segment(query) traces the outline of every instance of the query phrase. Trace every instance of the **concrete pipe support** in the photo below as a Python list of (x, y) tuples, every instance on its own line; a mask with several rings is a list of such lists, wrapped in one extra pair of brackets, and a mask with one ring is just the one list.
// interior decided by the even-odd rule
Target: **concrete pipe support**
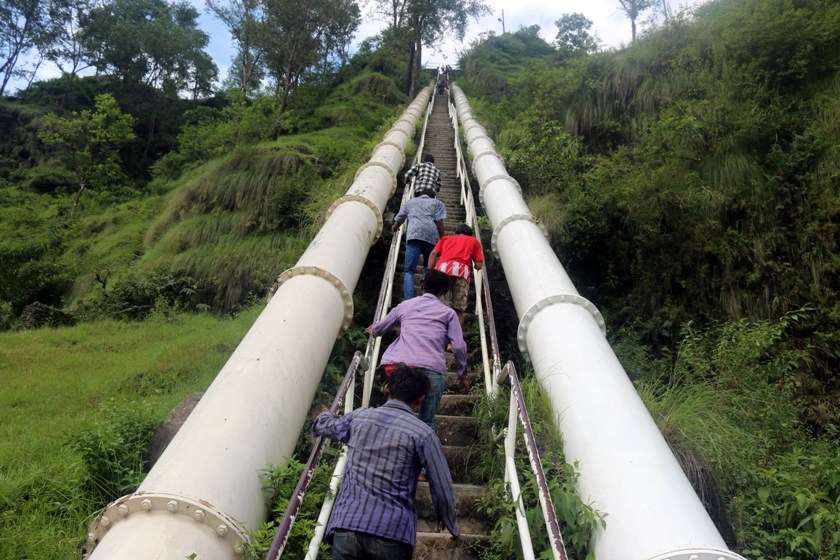
[(243, 555), (248, 530), (257, 530), (268, 515), (259, 472), (270, 464), (282, 464), (293, 451), (336, 338), (351, 323), (353, 311), (352, 294), (369, 249), (382, 228), (382, 214), (404, 160), (404, 150), (411, 138), (399, 131), (415, 129), (412, 123), (428, 104), (431, 88), (424, 89), (386, 136), (391, 139), (379, 145), (343, 198), (332, 207), (328, 219), (294, 267), (279, 275), (279, 288), (189, 417), (136, 492), (109, 505), (91, 524), (87, 545), (92, 560), (118, 560), (183, 559), (195, 554), (202, 559), (233, 560)]
[[(466, 136), (481, 146), (474, 151), (473, 168), (483, 194), (483, 204), (493, 226), (493, 247), (501, 259), (519, 319), (518, 341), (523, 353), (531, 359), (540, 383), (548, 391), (565, 443), (566, 460), (580, 462), (579, 490), (583, 499), (606, 514), (606, 529), (597, 531), (591, 544), (598, 560), (744, 560), (728, 549), (607, 342), (602, 318), (594, 305), (580, 296), (545, 238), (543, 230), (522, 201), (516, 182), (508, 176), (498, 155), (489, 153), (482, 128), (473, 125)], [(473, 121), (465, 95), (458, 87), (452, 88), (461, 123)]]

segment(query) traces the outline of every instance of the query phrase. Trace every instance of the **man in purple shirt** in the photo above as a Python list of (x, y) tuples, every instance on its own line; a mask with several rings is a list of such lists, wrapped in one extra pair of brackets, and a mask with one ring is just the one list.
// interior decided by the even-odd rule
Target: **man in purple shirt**
[(449, 343), (455, 358), (456, 372), (465, 393), (469, 391), (469, 382), (466, 376), (466, 347), (457, 313), (439, 300), (439, 296), (448, 291), (450, 282), (447, 274), (436, 270), (429, 270), (424, 281), (424, 295), (404, 301), (391, 310), (385, 318), (368, 328), (366, 332), (375, 336), (380, 336), (393, 326), (400, 326), (400, 334), (382, 355), (382, 364), (404, 363), (425, 370), (431, 386), (420, 409), (419, 418), (434, 429), (434, 420), (442, 396), (446, 366), (445, 349)]
[(313, 423), (313, 433), (346, 443), (348, 456), (347, 466), (326, 531), (328, 540), (332, 542), (334, 560), (410, 560), (416, 540), (417, 522), (415, 499), (418, 475), (422, 466), (426, 471), (433, 504), (438, 521), (457, 539), (460, 533), (456, 520), (454, 487), (438, 436), (412, 413), (423, 403), (428, 387), (428, 380), (421, 370), (400, 364), (392, 372), (386, 392), (389, 400), (381, 407), (370, 409), (357, 409), (339, 418), (325, 411)]

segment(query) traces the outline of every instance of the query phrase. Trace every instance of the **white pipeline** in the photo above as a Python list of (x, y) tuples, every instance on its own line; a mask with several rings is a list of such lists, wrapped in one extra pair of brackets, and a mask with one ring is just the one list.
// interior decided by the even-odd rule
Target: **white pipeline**
[(403, 164), (405, 149), (428, 102), (431, 90), (425, 87), (375, 149), (369, 162), (361, 167), (348, 192), (331, 207), (328, 218), (296, 265), (279, 276), (279, 288), (190, 416), (136, 492), (109, 505), (90, 526), (87, 545), (92, 560), (140, 560), (197, 558), (211, 560), (233, 560), (243, 555), (248, 531), (256, 531), (268, 515), (259, 472), (270, 464), (283, 464), (293, 451), (336, 338), (349, 326), (353, 313), (352, 295), (370, 247), (382, 231), (382, 212), (396, 185), (396, 177)]
[(580, 462), (579, 490), (583, 499), (606, 514), (606, 529), (596, 531), (592, 545), (597, 560), (744, 560), (726, 546), (606, 340), (604, 322), (594, 305), (580, 296), (545, 238), (544, 232), (523, 201), (518, 183), (509, 176), (485, 129), (472, 117), (467, 99), (459, 88), (453, 87), (455, 103), (467, 141), (484, 208), (493, 226), (492, 246), (502, 263), (519, 319), (518, 340), (521, 351), (530, 358), (542, 387), (548, 392), (564, 438), (566, 460)]

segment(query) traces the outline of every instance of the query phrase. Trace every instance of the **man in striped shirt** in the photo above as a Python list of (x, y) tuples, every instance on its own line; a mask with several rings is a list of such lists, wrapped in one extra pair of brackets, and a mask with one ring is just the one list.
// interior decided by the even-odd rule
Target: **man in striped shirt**
[(440, 442), (434, 431), (414, 415), (424, 399), (429, 387), (428, 379), (422, 370), (399, 364), (392, 373), (386, 391), (388, 401), (380, 407), (372, 409), (357, 409), (341, 417), (325, 412), (318, 416), (313, 426), (313, 433), (347, 444), (347, 465), (326, 531), (333, 548), (333, 560), (410, 560), (416, 540), (417, 524), (415, 496), (419, 471), (425, 468), (437, 520), (457, 539), (460, 534), (456, 519), (454, 488)]
[(426, 194), (434, 199), (441, 188), (441, 177), (439, 171), (434, 164), (434, 157), (430, 154), (426, 154), (423, 159), (423, 162), (414, 165), (407, 171), (404, 177), (406, 184), (416, 177), (414, 188), (414, 195)]
[(480, 270), (483, 266), (483, 252), (479, 241), (474, 237), (472, 228), (465, 224), (461, 224), (456, 227), (455, 234), (442, 237), (430, 254), (428, 268), (445, 272), (449, 276), (451, 286), (449, 291), (440, 298), (442, 302), (454, 309), (462, 326), (464, 322), (464, 314), (467, 308), (469, 287), (472, 269)]

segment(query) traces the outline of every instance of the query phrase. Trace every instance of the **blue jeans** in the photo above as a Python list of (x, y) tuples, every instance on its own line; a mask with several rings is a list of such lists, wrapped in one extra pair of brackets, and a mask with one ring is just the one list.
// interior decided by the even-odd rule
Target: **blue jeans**
[(425, 277), (426, 269), (430, 255), (434, 245), (425, 241), (414, 239), (407, 241), (405, 252), (404, 281), (404, 299), (407, 300), (413, 298), (415, 288), (414, 273), (421, 254), (424, 256), (424, 262), (423, 274)]
[(419, 419), (428, 425), (434, 430), (435, 428), (435, 417), (441, 401), (444, 385), (444, 377), (441, 373), (426, 369), (425, 372), (430, 383), (430, 388), (419, 410)]
[(410, 544), (381, 537), (366, 533), (346, 530), (335, 530), (332, 545), (333, 560), (412, 560), (413, 548)]

